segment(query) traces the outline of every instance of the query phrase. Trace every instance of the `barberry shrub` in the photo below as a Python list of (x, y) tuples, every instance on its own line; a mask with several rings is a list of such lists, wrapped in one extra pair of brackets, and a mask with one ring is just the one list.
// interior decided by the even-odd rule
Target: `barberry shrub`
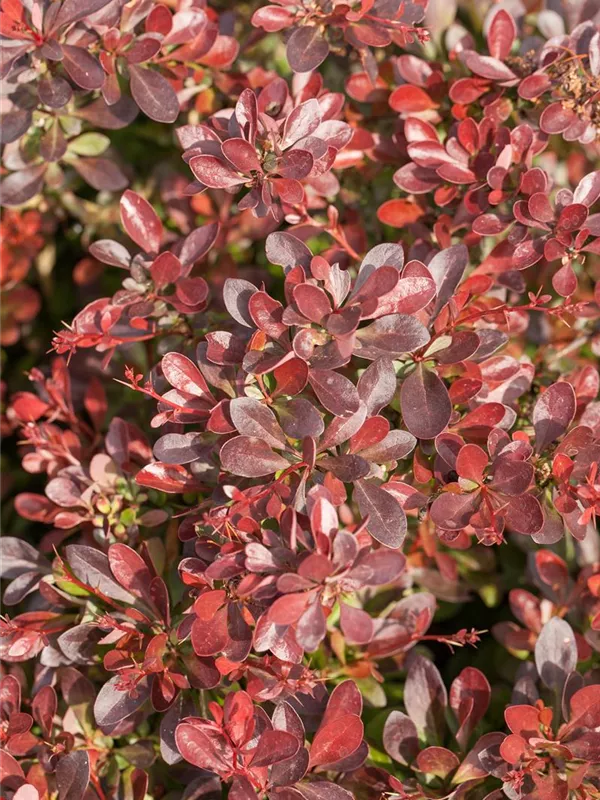
[(600, 792), (600, 2), (438, 0), (282, 0), (227, 3), (220, 0), (0, 0), (2, 182), (1, 258), (3, 535), (0, 541), (0, 772), (2, 800), (598, 800)]

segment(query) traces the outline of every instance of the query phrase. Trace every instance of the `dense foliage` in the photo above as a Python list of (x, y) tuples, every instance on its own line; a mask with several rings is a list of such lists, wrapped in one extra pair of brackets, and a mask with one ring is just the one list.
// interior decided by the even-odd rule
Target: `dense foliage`
[(1, 0), (2, 394), (3, 536), (0, 543), (3, 613), (0, 623), (0, 769), (5, 800), (599, 800), (600, 780), (600, 0), (239, 0)]

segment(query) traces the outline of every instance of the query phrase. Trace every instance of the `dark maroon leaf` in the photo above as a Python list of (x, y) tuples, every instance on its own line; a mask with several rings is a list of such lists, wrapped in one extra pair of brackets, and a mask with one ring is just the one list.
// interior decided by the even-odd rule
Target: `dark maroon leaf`
[(424, 325), (412, 316), (401, 314), (390, 314), (379, 319), (356, 332), (356, 341), (353, 353), (359, 357), (371, 360), (382, 358), (394, 358), (415, 350), (427, 344), (430, 338), (429, 334)]
[(251, 296), (258, 291), (255, 286), (246, 280), (232, 278), (226, 280), (223, 289), (223, 301), (230, 315), (240, 324), (247, 327), (254, 328), (255, 324), (253, 319), (248, 310), (248, 304)]
[(55, 774), (59, 800), (82, 800), (90, 780), (90, 767), (88, 753), (84, 750), (77, 750), (63, 756), (58, 762)]
[(78, 158), (72, 161), (72, 165), (82, 178), (91, 186), (98, 191), (119, 191), (125, 188), (129, 184), (129, 180), (124, 174), (116, 163), (106, 158)]
[(432, 439), (445, 429), (450, 419), (452, 407), (448, 392), (444, 384), (434, 372), (425, 368), (422, 364), (418, 364), (416, 369), (404, 380), (401, 387), (400, 402), (403, 418), (407, 428), (415, 437), (423, 439)]
[(395, 549), (401, 547), (407, 531), (407, 524), (404, 512), (398, 501), (391, 494), (375, 484), (360, 479), (355, 486), (355, 498), (362, 516), (368, 518), (367, 528), (372, 537), (387, 547)]
[(252, 398), (234, 398), (229, 405), (229, 412), (234, 425), (240, 434), (261, 439), (269, 446), (277, 448), (284, 447), (286, 443), (286, 438), (278, 423), (274, 414), (267, 406)]
[(432, 314), (433, 320), (452, 297), (461, 280), (469, 260), (468, 251), (465, 245), (453, 245), (434, 256), (427, 266), (435, 282), (437, 289), (437, 296)]
[(472, 667), (465, 667), (452, 683), (449, 696), (449, 703), (459, 723), (459, 728), (456, 734), (456, 738), (463, 751), (467, 746), (470, 735), (486, 713), (491, 697), (491, 689), (488, 681), (481, 671)]
[(280, 730), (268, 730), (263, 733), (253, 754), (251, 762), (253, 767), (265, 767), (292, 758), (298, 751), (301, 743), (294, 734)]
[(353, 414), (358, 410), (360, 402), (356, 388), (349, 379), (332, 370), (312, 369), (309, 376), (309, 381), (318, 399), (326, 409), (336, 416), (347, 417)]
[(98, 60), (87, 51), (80, 47), (64, 44), (62, 46), (63, 56), (62, 63), (70, 78), (80, 87), (87, 90), (100, 89), (104, 82), (105, 74)]
[(425, 735), (428, 741), (439, 742), (445, 725), (444, 715), (447, 704), (447, 693), (439, 672), (433, 663), (422, 656), (416, 656), (408, 672), (404, 692), (404, 700), (407, 712), (417, 728), (419, 735)]
[(140, 108), (147, 116), (156, 121), (166, 123), (171, 123), (175, 121), (179, 113), (179, 102), (174, 90), (168, 81), (156, 71), (135, 65), (130, 65), (130, 85), (132, 96)]
[(99, 550), (83, 545), (68, 545), (65, 551), (68, 564), (76, 578), (92, 589), (98, 591), (107, 597), (128, 604), (133, 604), (135, 600), (130, 592), (126, 591), (114, 578), (110, 569), (108, 557)]
[(123, 680), (117, 675), (104, 684), (97, 695), (94, 705), (94, 714), (97, 724), (102, 728), (109, 728), (132, 714), (140, 708), (148, 698), (150, 694), (150, 684), (148, 678), (144, 678), (136, 684), (135, 688), (130, 690), (120, 688)]
[(273, 451), (265, 441), (254, 437), (246, 436), (237, 436), (224, 444), (220, 452), (221, 465), (224, 470), (243, 477), (253, 478), (272, 474), (288, 467), (290, 463)]

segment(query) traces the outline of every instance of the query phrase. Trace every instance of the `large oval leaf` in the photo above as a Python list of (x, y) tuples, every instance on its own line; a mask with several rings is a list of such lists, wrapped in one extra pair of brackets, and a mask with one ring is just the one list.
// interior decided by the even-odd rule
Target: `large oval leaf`
[(445, 429), (450, 419), (452, 409), (452, 405), (445, 385), (436, 373), (425, 368), (422, 364), (418, 364), (416, 369), (405, 379), (402, 385), (400, 395), (400, 403), (403, 417), (407, 428), (416, 437), (422, 439), (433, 439)]
[(384, 489), (370, 482), (359, 480), (355, 486), (355, 496), (361, 515), (368, 518), (367, 528), (370, 534), (378, 541), (387, 547), (396, 549), (402, 546), (407, 530), (406, 516), (398, 500)]

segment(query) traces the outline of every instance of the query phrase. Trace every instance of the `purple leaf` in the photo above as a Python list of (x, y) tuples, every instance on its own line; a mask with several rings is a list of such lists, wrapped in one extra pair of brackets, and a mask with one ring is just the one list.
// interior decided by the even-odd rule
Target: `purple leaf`
[(357, 386), (359, 397), (366, 406), (368, 417), (376, 415), (379, 411), (390, 403), (396, 391), (397, 383), (395, 371), (391, 359), (383, 357), (373, 361), (360, 377)]
[(69, 84), (64, 78), (58, 77), (49, 77), (40, 81), (38, 85), (38, 94), (40, 99), (44, 104), (56, 109), (64, 107), (71, 99), (73, 94), (73, 90)]
[(462, 57), (467, 67), (473, 72), (479, 76), (494, 81), (514, 81), (517, 77), (513, 71), (500, 60), (494, 57), (481, 55), (473, 51), (466, 51)]
[(575, 416), (576, 408), (576, 399), (573, 387), (565, 381), (559, 381), (551, 386), (542, 393), (535, 404), (532, 417), (535, 433), (535, 446), (537, 452), (542, 452), (549, 445), (564, 434)]
[(150, 119), (165, 123), (173, 123), (179, 115), (179, 102), (176, 94), (169, 81), (156, 71), (135, 65), (129, 65), (131, 94), (139, 107)]
[(253, 398), (247, 397), (243, 398), (236, 398), (231, 401), (229, 407), (229, 412), (234, 425), (240, 434), (261, 439), (271, 447), (279, 448), (286, 446), (286, 438), (278, 423), (276, 418), (270, 408)]
[(1, 204), (6, 207), (17, 207), (27, 202), (42, 190), (46, 169), (46, 165), (42, 164), (11, 173), (1, 181), (0, 188)]
[(251, 296), (258, 291), (254, 285), (247, 281), (242, 279), (230, 278), (225, 281), (223, 292), (223, 301), (229, 314), (240, 324), (246, 327), (255, 328), (255, 324), (248, 310), (248, 304)]
[(65, 0), (61, 5), (59, 10), (48, 33), (55, 31), (62, 27), (66, 26), (90, 16), (106, 6), (110, 0), (83, 0), (83, 3), (78, 0)]
[(491, 689), (487, 679), (480, 670), (472, 667), (465, 667), (452, 683), (449, 696), (449, 702), (460, 726), (456, 734), (456, 738), (462, 750), (466, 748), (470, 735), (486, 713), (491, 699)]
[(319, 126), (321, 122), (321, 115), (319, 103), (316, 99), (312, 98), (296, 106), (289, 115), (286, 120), (283, 135), (282, 148), (290, 147), (301, 139), (303, 139), (313, 133)]
[(155, 443), (153, 450), (155, 456), (158, 460), (168, 464), (186, 464), (197, 460), (205, 450), (207, 445), (201, 434), (189, 432), (184, 434), (169, 433), (163, 436)]
[(531, 494), (525, 494), (512, 498), (504, 512), (507, 525), (512, 529), (520, 533), (531, 535), (539, 532), (542, 528), (544, 524), (544, 516), (539, 500)]
[(308, 247), (301, 240), (289, 233), (285, 232), (275, 232), (268, 235), (266, 241), (266, 254), (269, 261), (274, 264), (281, 266), (287, 271), (296, 266), (301, 266), (308, 270), (312, 258), (312, 254)]
[(4, 536), (0, 538), (0, 577), (8, 579), (18, 577), (21, 573), (31, 570), (44, 573), (49, 571), (48, 563), (44, 558), (42, 554), (31, 545), (22, 539), (9, 536)]
[(62, 44), (63, 55), (62, 64), (71, 79), (80, 87), (87, 90), (100, 89), (104, 82), (105, 74), (98, 60), (87, 51), (80, 47)]
[(94, 548), (82, 545), (68, 545), (65, 551), (68, 564), (75, 577), (87, 586), (100, 592), (107, 597), (131, 605), (135, 602), (134, 597), (115, 580), (110, 569), (108, 557), (102, 552)]
[(122, 677), (118, 675), (108, 680), (99, 691), (94, 704), (94, 715), (98, 726), (102, 729), (109, 728), (124, 719), (130, 716), (141, 707), (150, 695), (150, 683), (148, 677), (142, 678), (130, 692), (119, 688), (122, 683)]
[(78, 158), (72, 161), (72, 165), (81, 177), (91, 186), (98, 191), (119, 191), (125, 188), (129, 184), (129, 180), (123, 173), (118, 165), (109, 159), (103, 158), (90, 157), (88, 158)]
[(451, 299), (462, 278), (469, 259), (467, 246), (463, 245), (453, 245), (434, 256), (427, 266), (435, 282), (437, 289), (437, 296), (431, 319), (435, 319), (441, 310)]
[(576, 669), (578, 658), (577, 645), (572, 628), (566, 621), (558, 617), (552, 617), (544, 626), (536, 641), (535, 650), (535, 665), (544, 684), (560, 696), (567, 676)]
[(427, 741), (438, 742), (445, 727), (444, 715), (447, 704), (447, 693), (439, 672), (436, 666), (423, 656), (417, 655), (413, 661), (407, 676), (404, 692), (404, 703), (410, 718), (414, 723), (420, 736), (425, 735)]
[(403, 418), (407, 428), (416, 437), (422, 439), (433, 439), (446, 428), (451, 416), (452, 405), (445, 385), (434, 371), (427, 370), (420, 362), (414, 371), (406, 378), (402, 384), (400, 396), (400, 402)]
[(443, 492), (440, 496), (435, 499), (431, 507), (430, 514), (432, 519), (435, 524), (444, 529), (451, 530), (459, 530), (466, 527), (469, 523), (478, 506), (480, 501), (478, 493), (455, 494), (448, 492)]
[(356, 356), (370, 360), (378, 359), (383, 357), (392, 358), (406, 354), (426, 345), (430, 339), (429, 333), (423, 324), (414, 317), (402, 314), (390, 314), (379, 319), (367, 326), (357, 330), (354, 351)]
[(329, 53), (329, 45), (323, 37), (316, 26), (303, 26), (295, 29), (287, 43), (287, 56), (290, 66), (294, 72), (301, 73), (311, 72), (323, 62)]
[(404, 252), (402, 246), (398, 244), (387, 243), (378, 245), (368, 251), (360, 265), (359, 272), (351, 296), (354, 297), (365, 282), (378, 268), (385, 266), (391, 266), (400, 271), (404, 264)]
[(220, 227), (218, 223), (211, 223), (195, 229), (184, 239), (179, 256), (182, 264), (189, 267), (193, 265), (207, 254), (213, 246), (219, 233)]
[(364, 645), (369, 643), (373, 636), (373, 632), (374, 628), (373, 621), (368, 613), (361, 609), (350, 606), (341, 602), (340, 609), (340, 626), (346, 640), (350, 644)]
[(368, 460), (381, 464), (403, 459), (413, 451), (416, 445), (416, 441), (415, 437), (406, 431), (396, 429), (389, 432), (382, 441), (360, 450), (360, 455)]
[(349, 379), (332, 370), (316, 369), (310, 371), (309, 382), (319, 400), (328, 411), (336, 416), (347, 417), (355, 413), (359, 408), (360, 402), (356, 388)]
[(270, 449), (268, 444), (261, 439), (247, 436), (237, 436), (225, 443), (220, 452), (221, 466), (224, 470), (243, 477), (254, 478), (272, 474), (288, 467), (290, 463)]
[(84, 750), (76, 750), (61, 757), (58, 762), (55, 773), (57, 787), (59, 800), (82, 800), (90, 780), (90, 767), (88, 753)]
[(384, 489), (370, 482), (360, 480), (355, 485), (354, 495), (362, 517), (368, 517), (367, 529), (373, 538), (389, 548), (396, 549), (402, 546), (407, 530), (406, 516), (397, 499)]
[(414, 722), (405, 713), (393, 710), (386, 720), (383, 732), (383, 743), (385, 750), (392, 759), (405, 766), (412, 763), (419, 751), (418, 733)]

